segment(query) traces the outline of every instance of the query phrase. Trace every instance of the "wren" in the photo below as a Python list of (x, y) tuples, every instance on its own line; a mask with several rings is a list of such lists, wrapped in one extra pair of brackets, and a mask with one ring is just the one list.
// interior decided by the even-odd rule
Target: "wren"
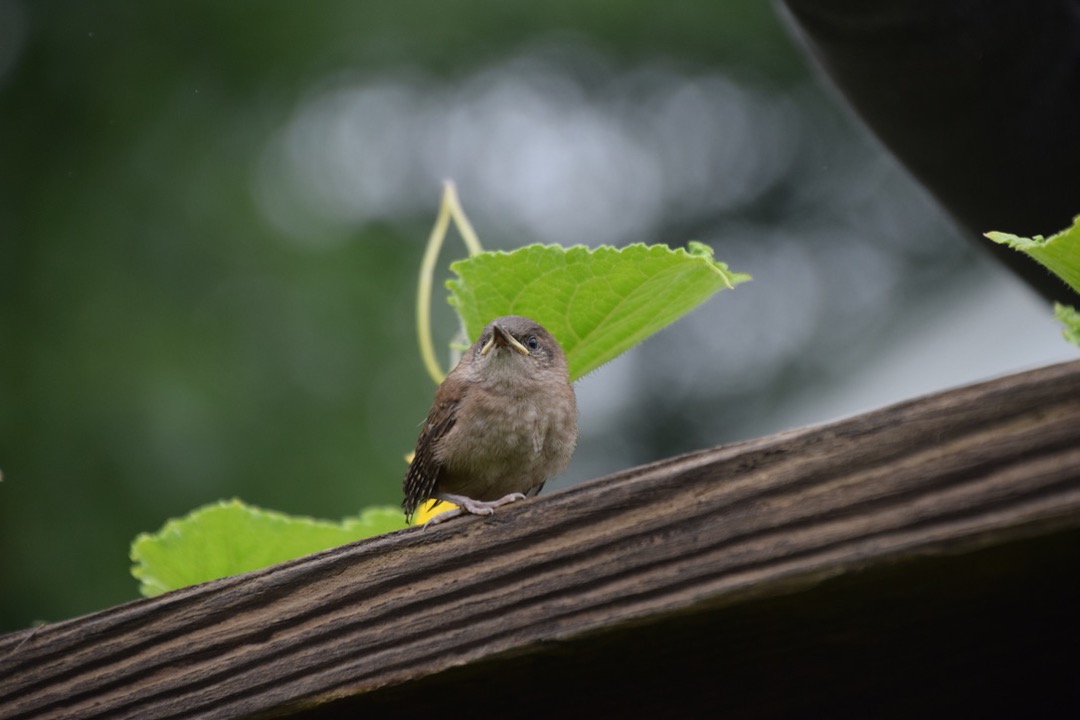
[(403, 481), (404, 500), (402, 506), (410, 521), (420, 503), (431, 498), (456, 504), (459, 508), (435, 516), (429, 523), (438, 523), (466, 512), (479, 515), (491, 515), (497, 507), (538, 494), (547, 480), (566, 469), (575, 448), (578, 434), (576, 400), (563, 350), (553, 336), (535, 320), (520, 316), (504, 316), (491, 321), (437, 389), (432, 407), (420, 433), (413, 459)]

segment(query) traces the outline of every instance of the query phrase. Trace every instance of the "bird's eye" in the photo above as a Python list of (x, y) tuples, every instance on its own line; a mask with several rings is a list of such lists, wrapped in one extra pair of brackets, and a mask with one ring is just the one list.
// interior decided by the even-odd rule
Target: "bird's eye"
[(539, 349), (540, 343), (536, 337), (531, 334), (526, 340), (525, 344), (529, 349), (534, 350)]

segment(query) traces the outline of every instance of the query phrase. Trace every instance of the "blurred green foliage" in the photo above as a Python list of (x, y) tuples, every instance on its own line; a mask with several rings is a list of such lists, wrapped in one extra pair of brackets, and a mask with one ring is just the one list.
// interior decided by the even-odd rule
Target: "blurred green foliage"
[(449, 78), (549, 35), (572, 34), (619, 63), (666, 56), (707, 67), (736, 64), (747, 73), (783, 80), (804, 71), (767, 4), (752, 2), (601, 3), (391, 2), (298, 4), (284, 1), (150, 3), (0, 1), (0, 467), (5, 475), (0, 487), (0, 631), (91, 611), (136, 597), (126, 552), (133, 536), (217, 498), (237, 496), (264, 507), (337, 519), (370, 504), (397, 503), (404, 460), (432, 393), (415, 349), (413, 323), (414, 274), (440, 189), (430, 188), (432, 214), (347, 228), (348, 242), (292, 242), (261, 215), (251, 189), (266, 144), (303, 96), (333, 75), (416, 67)]

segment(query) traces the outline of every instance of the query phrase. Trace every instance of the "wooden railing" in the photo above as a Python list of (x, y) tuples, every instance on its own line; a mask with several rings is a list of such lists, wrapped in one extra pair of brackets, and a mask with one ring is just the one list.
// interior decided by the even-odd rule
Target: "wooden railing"
[[(476, 712), (486, 716), (594, 717), (605, 712), (781, 716), (819, 710), (870, 717), (938, 708), (1003, 710), (1012, 702), (1072, 702), (1080, 692), (1074, 646), (1080, 609), (1080, 364), (1071, 362), (928, 396), (841, 421), (671, 458), (500, 509), (496, 514), (376, 537), (272, 567), (0, 637), (0, 718), (331, 717), (377, 717)], [(1017, 696), (1004, 678), (1025, 678), (1043, 661), (1048, 667)], [(1058, 652), (1070, 662), (1074, 685), (1054, 684)]]

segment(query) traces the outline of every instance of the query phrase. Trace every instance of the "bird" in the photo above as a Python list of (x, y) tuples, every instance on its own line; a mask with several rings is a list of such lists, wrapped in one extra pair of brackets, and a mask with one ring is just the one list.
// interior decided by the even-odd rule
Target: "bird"
[(440, 385), (418, 438), (414, 455), (403, 481), (403, 509), (409, 522), (423, 500), (434, 499), (455, 504), (458, 508), (435, 516), (428, 524), (441, 522), (465, 513), (490, 516), (497, 507), (538, 494), (547, 481), (564, 470), (570, 462), (578, 437), (576, 396), (570, 381), (566, 357), (560, 344), (539, 322), (523, 316), (511, 315), (493, 319)]

